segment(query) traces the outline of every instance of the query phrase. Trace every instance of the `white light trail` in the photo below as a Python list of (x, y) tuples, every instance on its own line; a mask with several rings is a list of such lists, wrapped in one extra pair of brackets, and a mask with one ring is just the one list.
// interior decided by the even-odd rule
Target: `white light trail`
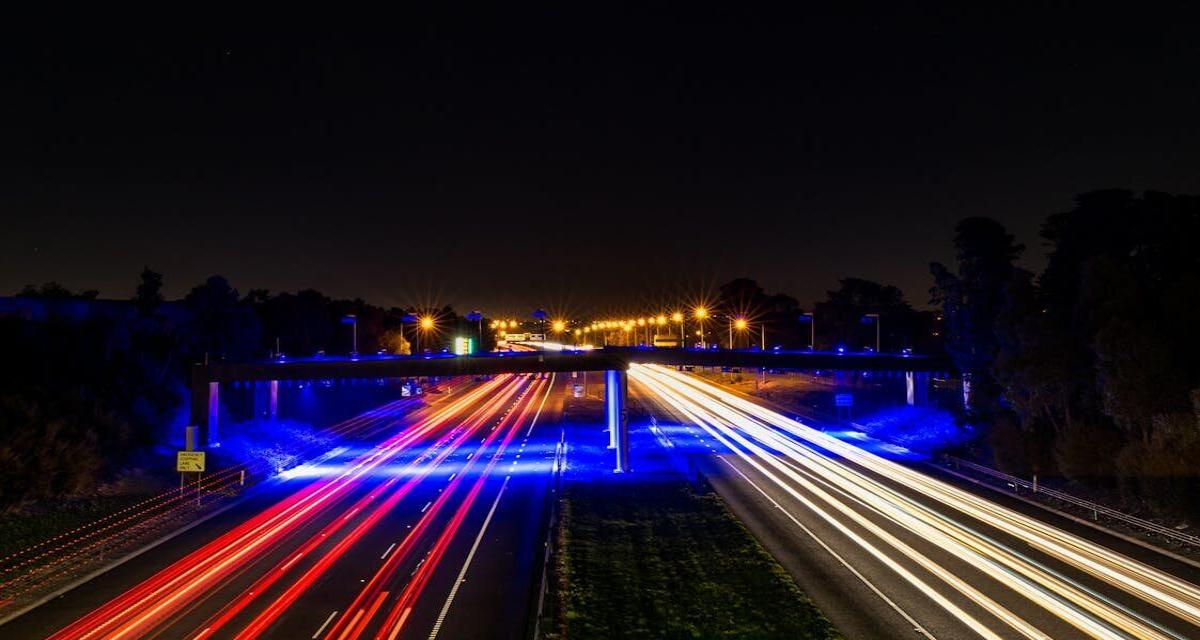
[(698, 379), (665, 368), (634, 365), (629, 376), (654, 391), (660, 399), (733, 451), (738, 457), (983, 638), (1006, 637), (964, 611), (897, 560), (908, 559), (1025, 638), (1046, 638), (1050, 636), (888, 531), (910, 531), (1091, 637), (1118, 640), (1132, 637), (1156, 640), (1182, 640), (1182, 635), (984, 533), (967, 522), (946, 515), (880, 480), (884, 479), (974, 519), (1193, 625), (1200, 625), (1200, 589), (1169, 574), (849, 444)]

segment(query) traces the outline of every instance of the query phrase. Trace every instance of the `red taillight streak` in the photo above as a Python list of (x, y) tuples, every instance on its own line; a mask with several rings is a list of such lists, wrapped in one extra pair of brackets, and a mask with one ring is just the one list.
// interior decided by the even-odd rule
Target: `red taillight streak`
[[(474, 454), (457, 476), (407, 535), (402, 543), (376, 572), (346, 611), (357, 611), (370, 601), (371, 594), (380, 590), (383, 584), (392, 577), (402, 561), (423, 532), (432, 522), (436, 515), (451, 497), (479, 458)], [(484, 451), (502, 433), (506, 433), (505, 445), (511, 440), (517, 428), (528, 414), (532, 400), (524, 402), (519, 418), (510, 413), (485, 439), (476, 450), (476, 454)], [(358, 638), (373, 616), (354, 616), (352, 619), (344, 617), (326, 633), (325, 640), (335, 639)], [(537, 396), (545, 384), (539, 384), (527, 397), (532, 398)], [(489, 463), (488, 469), (492, 468), (501, 448)]]
[[(52, 639), (73, 638), (88, 638), (102, 632), (141, 611), (145, 602), (190, 576), (202, 571), (207, 578), (215, 577), (209, 568), (232, 551), (260, 546), (254, 541), (264, 529), (275, 525), (274, 533), (279, 534), (281, 527), (277, 524), (282, 520), (289, 525), (297, 520), (292, 511), (304, 509), (303, 516), (315, 505), (328, 499), (330, 492), (340, 492), (354, 479), (382, 463), (384, 452), (373, 451), (356, 459), (357, 464), (349, 471), (334, 479), (315, 482), (233, 529), (134, 588), (53, 635)], [(416, 423), (379, 446), (394, 454), (399, 448), (424, 435), (434, 427), (443, 423), (464, 407), (500, 384), (498, 379), (481, 386), (424, 421)], [(197, 584), (190, 582), (182, 588), (184, 592), (192, 591)], [(129, 632), (131, 625), (126, 625), (116, 636)]]
[[(14, 571), (22, 567), (31, 566), (29, 571), (12, 577), (0, 586), (0, 591), (16, 596), (36, 585), (29, 585), (14, 591), (15, 585), (40, 575), (44, 578), (53, 578), (54, 574), (45, 574), (51, 567), (64, 564), (110, 542), (117, 537), (128, 533), (129, 529), (117, 529), (131, 522), (131, 529), (147, 524), (177, 511), (191, 508), (194, 491), (214, 491), (238, 481), (238, 472), (252, 471), (256, 464), (239, 464), (222, 469), (183, 488), (162, 493), (92, 522), (12, 554), (0, 560), (0, 564), (71, 535), (80, 534), (57, 545), (0, 570), (0, 574)], [(401, 400), (330, 427), (326, 430), (335, 434), (348, 434), (372, 423), (387, 422), (392, 426), (398, 422), (387, 415), (406, 401)], [(91, 542), (49, 562), (35, 565), (41, 559), (89, 540)], [(389, 425), (376, 427), (381, 430)], [(100, 536), (109, 530), (111, 534)]]
[(513, 422), (501, 443), (483, 471), (476, 480), (468, 494), (456, 511), (450, 523), (442, 532), (434, 546), (414, 577), (408, 584), (375, 636), (376, 640), (395, 640), (414, 605), (428, 583), (450, 544), (460, 528), (494, 468), (519, 429), (524, 423), (533, 405), (533, 401), (526, 404), (519, 419)]
[[(516, 391), (517, 385), (512, 385), (503, 394), (492, 399), (467, 418), (468, 426), (459, 433), (448, 435), (429, 449), (434, 450), (450, 442), (429, 464), (421, 464), (425, 454), (404, 467), (406, 473), (416, 468), (417, 472), (331, 549), (325, 552), (317, 562), (298, 578), (242, 631), (239, 637), (256, 635), (267, 627), (356, 542), (405, 497), (438, 465), (449, 456), (484, 423), (490, 414)], [(197, 638), (209, 635), (220, 628), (284, 574), (281, 567), (267, 574), (224, 611), (216, 619), (201, 627), (203, 631)], [(298, 554), (293, 554), (286, 564), (293, 564), (296, 555), (306, 554), (343, 526), (348, 520), (340, 518), (309, 540)]]

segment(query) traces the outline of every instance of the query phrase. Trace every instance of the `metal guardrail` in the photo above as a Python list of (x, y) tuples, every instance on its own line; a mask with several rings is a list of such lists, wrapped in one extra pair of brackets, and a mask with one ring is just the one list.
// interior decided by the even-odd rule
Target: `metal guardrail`
[(1079, 498), (1073, 495), (1038, 485), (1035, 478), (1032, 482), (991, 468), (950, 455), (943, 455), (942, 460), (960, 468), (965, 468), (1003, 481), (1013, 488), (1025, 488), (1033, 493), (1042, 494), (1059, 501), (1074, 505), (1092, 512), (1093, 520), (1098, 520), (1100, 515), (1169, 539), (1181, 543), (1200, 548), (1200, 536), (1191, 535), (1163, 525), (1116, 510), (1101, 504)]

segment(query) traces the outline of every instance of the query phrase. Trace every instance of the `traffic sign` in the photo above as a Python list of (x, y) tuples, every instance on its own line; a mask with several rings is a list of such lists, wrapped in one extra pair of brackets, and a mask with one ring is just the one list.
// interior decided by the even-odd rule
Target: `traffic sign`
[(177, 472), (204, 472), (206, 463), (205, 452), (201, 451), (177, 451)]

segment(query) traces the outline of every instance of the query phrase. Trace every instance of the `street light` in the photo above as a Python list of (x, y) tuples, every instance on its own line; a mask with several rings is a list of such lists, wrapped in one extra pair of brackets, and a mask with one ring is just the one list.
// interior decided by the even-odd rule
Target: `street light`
[(702, 348), (706, 347), (704, 336), (704, 324), (703, 320), (707, 317), (708, 313), (707, 309), (701, 306), (694, 309), (693, 315), (696, 318), (699, 325), (699, 333), (701, 346)]
[(481, 347), (482, 343), (482, 312), (478, 310), (473, 310), (465, 316), (468, 321), (473, 321), (477, 322), (477, 327), (478, 331), (477, 338), (478, 342), (477, 345)]
[(864, 320), (868, 318), (872, 318), (876, 327), (876, 340), (875, 353), (880, 353), (880, 343), (881, 331), (880, 329), (881, 321), (879, 313), (868, 313), (863, 315)]
[(351, 324), (353, 337), (352, 340), (352, 347), (351, 356), (357, 356), (357, 318), (356, 314), (346, 314), (342, 320), (343, 324)]
[(740, 332), (746, 330), (748, 326), (747, 321), (743, 317), (733, 318), (730, 327), (730, 349), (733, 350), (733, 339), (732, 332), (734, 328)]
[(422, 337), (424, 333), (434, 328), (435, 324), (434, 320), (431, 316), (427, 315), (421, 317), (418, 324), (420, 330), (418, 333), (418, 353), (424, 353), (421, 349)]
[(807, 318), (807, 321), (810, 325), (810, 342), (809, 349), (815, 352), (815, 318), (813, 313), (802, 313), (800, 318)]
[(671, 319), (675, 322), (679, 324), (680, 348), (686, 348), (686, 338), (684, 326), (684, 313), (677, 311), (672, 314)]

